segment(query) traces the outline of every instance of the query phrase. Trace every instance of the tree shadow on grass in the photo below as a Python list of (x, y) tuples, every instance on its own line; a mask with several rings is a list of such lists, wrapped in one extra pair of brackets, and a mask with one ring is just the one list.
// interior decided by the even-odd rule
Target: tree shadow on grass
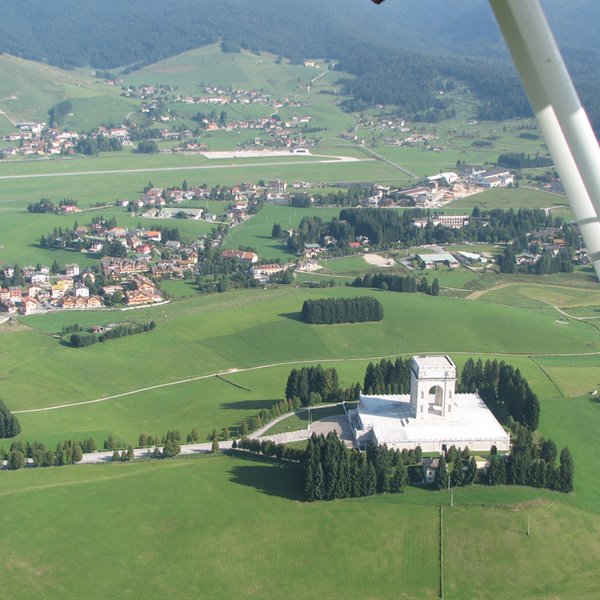
[(245, 400), (221, 403), (220, 408), (235, 410), (254, 410), (258, 412), (263, 409), (268, 410), (277, 402), (282, 399), (263, 399), (261, 400)]
[(247, 464), (233, 466), (230, 470), (230, 482), (251, 487), (267, 495), (280, 497), (291, 500), (302, 500), (302, 469), (300, 465), (242, 452), (233, 451), (228, 454), (238, 459), (243, 459)]
[(301, 312), (290, 312), (288, 313), (279, 313), (278, 316), (304, 323), (302, 320), (301, 316)]

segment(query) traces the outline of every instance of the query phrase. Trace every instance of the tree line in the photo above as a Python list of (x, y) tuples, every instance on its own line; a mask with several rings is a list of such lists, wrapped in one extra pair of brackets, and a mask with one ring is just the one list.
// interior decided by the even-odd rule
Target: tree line
[(232, 449), (246, 450), (254, 453), (289, 461), (296, 462), (300, 462), (304, 459), (305, 453), (304, 449), (290, 447), (283, 444), (277, 444), (269, 440), (265, 440), (251, 439), (243, 436), (239, 441), (234, 440), (232, 444)]
[(370, 445), (366, 452), (346, 448), (335, 432), (331, 432), (326, 436), (313, 434), (309, 440), (305, 453), (304, 462), (304, 499), (308, 501), (342, 499), (342, 498), (370, 496), (376, 493), (398, 493), (403, 491), (408, 481), (407, 467), (400, 459), (400, 454), (389, 450), (384, 446)]
[(14, 416), (2, 400), (0, 400), (0, 438), (11, 438), (17, 436), (21, 431), (21, 427), (18, 418)]
[(440, 287), (438, 279), (436, 277), (430, 285), (425, 277), (418, 280), (412, 275), (406, 275), (406, 276), (381, 273), (367, 273), (362, 277), (358, 276), (349, 284), (353, 287), (373, 288), (392, 291), (414, 293), (418, 292), (434, 296), (438, 296), (440, 292)]
[(106, 330), (102, 333), (98, 334), (89, 332), (78, 332), (72, 333), (69, 339), (72, 346), (79, 348), (90, 346), (98, 342), (102, 343), (106, 341), (150, 331), (156, 328), (156, 321), (149, 321), (142, 323), (133, 323), (121, 324)]
[(403, 359), (399, 357), (394, 361), (387, 359), (382, 359), (379, 363), (373, 364), (371, 361), (366, 368), (363, 385), (364, 394), (406, 394), (410, 392), (411, 372), (410, 368), (411, 358)]
[(381, 321), (383, 318), (383, 308), (381, 304), (377, 299), (367, 296), (361, 297), (349, 298), (329, 298), (305, 300), (302, 307), (301, 313), (301, 317), (304, 322), (311, 324), (324, 324), (347, 323), (374, 321)]
[(541, 437), (536, 437), (528, 428), (517, 423), (512, 423), (512, 447), (510, 455), (500, 455), (494, 452), (490, 457), (490, 465), (488, 469), (488, 484), (493, 485), (525, 485), (533, 487), (547, 488), (565, 493), (573, 492), (574, 474), (574, 461), (568, 447), (562, 448), (559, 459), (560, 464), (556, 465), (557, 451), (556, 445), (552, 440)]
[(340, 387), (338, 374), (335, 368), (324, 368), (320, 365), (292, 369), (288, 377), (284, 393), (287, 400), (303, 406), (313, 406), (322, 402), (347, 402), (357, 400), (360, 389), (359, 383), (344, 390)]
[(535, 431), (539, 423), (540, 406), (537, 396), (531, 389), (527, 381), (522, 375), (520, 370), (503, 361), (491, 360), (486, 360), (485, 365), (480, 358), (476, 362), (469, 358), (464, 365), (460, 377), (458, 391), (462, 393), (473, 393), (477, 391), (488, 407), (496, 414), (504, 414), (504, 420), (510, 417), (531, 431)]
[(520, 153), (512, 153), (500, 154), (496, 164), (513, 169), (533, 168), (548, 167), (553, 165), (552, 157), (539, 155), (531, 156), (522, 152)]
[(90, 438), (82, 441), (74, 440), (67, 440), (61, 443), (58, 443), (54, 451), (46, 447), (45, 443), (35, 442), (25, 442), (20, 440), (13, 442), (8, 450), (0, 448), (0, 458), (7, 461), (7, 466), (9, 470), (17, 470), (23, 468), (28, 464), (27, 459), (31, 459), (29, 463), (30, 467), (39, 467), (60, 466), (74, 464), (81, 461), (84, 452), (93, 452), (97, 449), (94, 440)]
[(123, 149), (122, 142), (118, 138), (88, 133), (87, 137), (78, 139), (75, 148), (76, 152), (85, 155), (95, 155), (101, 152), (109, 152), (120, 151)]

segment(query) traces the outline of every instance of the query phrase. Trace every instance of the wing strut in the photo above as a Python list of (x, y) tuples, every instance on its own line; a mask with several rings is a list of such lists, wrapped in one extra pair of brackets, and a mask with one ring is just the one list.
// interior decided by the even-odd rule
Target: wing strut
[(506, 42), (563, 184), (598, 278), (600, 280), (600, 155), (598, 143), (587, 116), (580, 102), (559, 50), (540, 4), (539, 0), (489, 0), (491, 6)]

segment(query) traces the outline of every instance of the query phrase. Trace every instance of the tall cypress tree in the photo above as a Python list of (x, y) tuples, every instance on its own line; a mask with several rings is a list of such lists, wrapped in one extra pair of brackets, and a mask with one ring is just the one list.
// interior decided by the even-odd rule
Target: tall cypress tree
[(436, 469), (434, 481), (436, 489), (444, 489), (448, 487), (448, 476), (449, 478), (446, 462), (443, 456), (440, 456), (439, 461), (438, 468)]
[(316, 463), (313, 480), (314, 484), (314, 500), (320, 500), (324, 498), (324, 476), (322, 466), (320, 461)]
[(567, 493), (573, 492), (574, 470), (574, 465), (573, 458), (567, 446), (561, 451), (560, 458), (559, 473), (558, 482), (560, 491)]

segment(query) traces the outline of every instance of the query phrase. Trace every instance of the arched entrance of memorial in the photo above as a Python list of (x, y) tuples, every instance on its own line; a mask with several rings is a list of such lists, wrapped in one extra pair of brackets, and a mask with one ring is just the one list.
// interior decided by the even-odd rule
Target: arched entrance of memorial
[(439, 385), (432, 385), (428, 392), (428, 414), (435, 414), (441, 416), (445, 415), (445, 396), (443, 388)]

